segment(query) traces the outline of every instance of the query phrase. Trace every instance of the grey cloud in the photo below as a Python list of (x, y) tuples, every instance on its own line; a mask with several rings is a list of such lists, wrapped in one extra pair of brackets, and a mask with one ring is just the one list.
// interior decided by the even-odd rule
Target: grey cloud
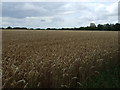
[(2, 9), (2, 14), (4, 17), (8, 17), (21, 18), (30, 17), (45, 16), (49, 16), (54, 15), (58, 12), (60, 12), (56, 9), (58, 8), (64, 3), (47, 3), (49, 2), (45, 3), (41, 2), (42, 3), (26, 3), (22, 2), (18, 3), (17, 1), (17, 3), (13, 2), (15, 3), (11, 2), (7, 2), (5, 3), (4, 1)]
[[(93, 21), (97, 23), (104, 23), (110, 20), (111, 22), (111, 23), (116, 21), (117, 14), (116, 9), (117, 11), (117, 7), (112, 3), (92, 3), (92, 2), (87, 3), (79, 2), (80, 3), (72, 2), (38, 2), (30, 2), (23, 2), (18, 3), (20, 2), (15, 3), (11, 2), (12, 3), (8, 2), (7, 3), (3, 3), (2, 13), (3, 17), (3, 21), (6, 25), (10, 24), (14, 26), (19, 25), (25, 25), (30, 27), (32, 25), (35, 27), (41, 26), (42, 27), (79, 27), (83, 25), (87, 25), (91, 22)], [(22, 22), (24, 23), (21, 23)]]
[(51, 20), (54, 22), (64, 22), (64, 19), (57, 17), (56, 17)]
[(41, 22), (46, 22), (46, 20), (42, 19), (41, 18)]

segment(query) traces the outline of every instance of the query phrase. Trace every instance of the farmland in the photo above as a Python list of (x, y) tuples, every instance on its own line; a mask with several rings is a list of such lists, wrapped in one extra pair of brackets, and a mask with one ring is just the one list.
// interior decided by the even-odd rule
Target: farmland
[[(101, 74), (102, 70), (111, 68), (115, 66), (119, 65), (118, 60), (118, 32), (116, 31), (51, 31), (35, 31), (30, 30), (26, 31), (14, 30), (6, 30), (2, 31), (2, 68), (3, 74), (2, 78), (3, 82), (3, 88), (57, 88), (69, 88), (74, 87), (79, 88), (84, 87), (84, 82), (88, 81), (95, 79), (93, 78)], [(108, 87), (105, 85), (101, 86), (104, 87)], [(116, 76), (117, 77), (118, 73)]]

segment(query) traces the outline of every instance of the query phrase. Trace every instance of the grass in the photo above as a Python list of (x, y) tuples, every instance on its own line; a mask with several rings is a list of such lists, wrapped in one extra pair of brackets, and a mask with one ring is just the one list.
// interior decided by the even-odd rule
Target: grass
[[(116, 77), (111, 80), (116, 83), (114, 87), (118, 87), (119, 82), (115, 81), (116, 78), (119, 73), (116, 73), (116, 75), (112, 75), (107, 72), (113, 73), (114, 69), (110, 66), (114, 66), (120, 64), (115, 62), (117, 60), (115, 56), (117, 55), (118, 49), (118, 32), (101, 32), (97, 31), (92, 32), (82, 31), (71, 31), (73, 32), (67, 31), (19, 31), (16, 30), (12, 31), (3, 31), (2, 34), (2, 72), (3, 70), (2, 76), (2, 80), (3, 88), (78, 88), (83, 86), (86, 87), (102, 87), (110, 85), (111, 87), (111, 83), (104, 82), (107, 84), (103, 84), (103, 81), (107, 81), (112, 77), (116, 76)], [(103, 70), (108, 70), (106, 71)], [(92, 82), (93, 84), (90, 83)]]
[(107, 64), (106, 63), (106, 68), (103, 69), (105, 70), (101, 70), (99, 75), (98, 75), (93, 78), (91, 77), (92, 78), (88, 80), (83, 84), (82, 88), (120, 88), (120, 66), (116, 64), (114, 64), (110, 62)]

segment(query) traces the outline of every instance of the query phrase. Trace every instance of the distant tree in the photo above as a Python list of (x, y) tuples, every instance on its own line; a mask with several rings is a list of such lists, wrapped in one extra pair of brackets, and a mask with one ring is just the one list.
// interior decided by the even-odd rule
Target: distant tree
[(0, 29), (4, 29), (6, 28), (2, 27)]
[[(102, 30), (109, 31), (120, 31), (120, 23), (116, 23), (115, 25), (113, 24), (103, 24), (105, 25), (99, 24), (96, 26), (95, 23), (90, 23), (90, 26), (83, 27), (75, 28), (77, 27), (71, 28), (48, 28), (44, 29), (40, 28), (36, 28), (35, 30), (99, 30), (104, 31)], [(4, 28), (1, 29), (23, 29), (24, 30), (25, 29), (30, 30), (34, 30), (34, 28), (18, 27), (15, 27), (13, 28), (9, 26), (10, 27)]]
[(29, 28), (29, 30), (34, 30), (34, 28)]
[(98, 24), (97, 27), (98, 30), (104, 30), (104, 26), (100, 24)]
[(11, 29), (13, 28), (9, 26), (5, 29)]
[(105, 30), (110, 30), (111, 28), (112, 27), (108, 24), (105, 24)]
[(36, 28), (36, 30), (43, 30), (40, 28)]
[(116, 23), (114, 27), (115, 32), (116, 31), (120, 31), (120, 24), (118, 23)]
[(85, 27), (80, 27), (79, 30), (85, 30)]
[(23, 27), (15, 27), (12, 29), (24, 29), (22, 30), (26, 29), (27, 30), (29, 28)]
[(50, 30), (50, 28), (45, 29), (48, 30)]

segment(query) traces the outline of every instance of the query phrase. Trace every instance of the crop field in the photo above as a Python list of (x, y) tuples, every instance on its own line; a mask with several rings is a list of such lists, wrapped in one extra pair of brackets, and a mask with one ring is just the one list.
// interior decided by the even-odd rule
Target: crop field
[[(119, 65), (118, 58), (118, 32), (112, 31), (38, 31), (30, 30), (26, 31), (14, 30), (3, 30), (2, 33), (2, 84), (3, 88), (81, 88), (88, 87), (85, 82), (93, 82), (96, 77), (100, 75), (103, 70), (113, 68)], [(109, 87), (109, 84), (105, 83), (104, 85), (104, 80), (100, 79), (101, 81), (101, 87)], [(118, 73), (114, 75), (118, 78), (119, 74), (120, 73)], [(117, 78), (115, 81), (117, 85)], [(117, 86), (115, 87), (119, 87), (119, 85)]]

